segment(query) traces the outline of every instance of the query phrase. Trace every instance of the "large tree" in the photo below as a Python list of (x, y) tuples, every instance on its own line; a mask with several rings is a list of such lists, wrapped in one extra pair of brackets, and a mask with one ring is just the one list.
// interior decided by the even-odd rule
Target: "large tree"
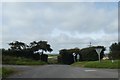
[(41, 52), (43, 55), (44, 51), (46, 52), (49, 51), (47, 52), (52, 52), (53, 51), (50, 45), (50, 44), (47, 43), (47, 41), (40, 41), (36, 42), (38, 41), (34, 41), (30, 43), (30, 47), (33, 52), (36, 51), (41, 50), (43, 52)]

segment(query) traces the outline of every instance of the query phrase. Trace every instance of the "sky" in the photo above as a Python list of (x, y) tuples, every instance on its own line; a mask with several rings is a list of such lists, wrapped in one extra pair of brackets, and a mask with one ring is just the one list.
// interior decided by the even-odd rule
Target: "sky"
[(105, 46), (108, 52), (108, 50), (111, 44), (118, 41), (118, 3), (116, 2), (3, 2), (2, 5), (2, 29), (0, 29), (0, 34), (1, 32), (2, 36), (0, 36), (0, 39), (2, 39), (0, 48), (9, 48), (8, 42), (9, 43), (16, 40), (24, 42), (28, 44), (33, 41), (38, 41), (43, 40), (48, 41), (48, 42), (53, 50), (52, 54), (53, 53), (59, 53), (59, 50), (64, 49), (76, 48), (77, 47), (81, 49), (87, 47), (91, 41), (92, 45), (92, 46), (96, 46), (100, 45), (101, 46)]

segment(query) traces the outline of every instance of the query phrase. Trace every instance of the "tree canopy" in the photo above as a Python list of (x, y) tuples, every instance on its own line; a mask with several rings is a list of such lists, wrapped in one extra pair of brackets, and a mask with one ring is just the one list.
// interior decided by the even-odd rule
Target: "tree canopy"
[(19, 50), (26, 49), (28, 47), (27, 44), (23, 43), (25, 42), (16, 41), (14, 42), (9, 43), (11, 49), (14, 50)]
[(44, 51), (46, 52), (49, 51), (47, 52), (52, 52), (53, 50), (50, 45), (50, 44), (47, 43), (47, 41), (40, 41), (36, 42), (38, 41), (34, 41), (30, 43), (30, 46), (31, 50), (35, 51), (42, 50), (41, 54), (42, 52), (42, 55)]

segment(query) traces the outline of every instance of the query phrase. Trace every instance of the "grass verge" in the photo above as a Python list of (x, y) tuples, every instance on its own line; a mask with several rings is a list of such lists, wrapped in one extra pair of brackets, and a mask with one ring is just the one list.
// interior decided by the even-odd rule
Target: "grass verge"
[(115, 60), (112, 64), (111, 60), (102, 60), (101, 62), (97, 61), (88, 61), (78, 62), (71, 64), (73, 66), (80, 67), (93, 68), (101, 68), (114, 69), (120, 69), (120, 66), (118, 65), (120, 62), (120, 60)]
[(16, 72), (16, 71), (11, 68), (4, 68), (3, 66), (2, 71), (2, 76), (3, 78), (8, 76), (13, 73)]
[(41, 65), (48, 64), (46, 62), (33, 60), (32, 59), (28, 59), (20, 57), (15, 57), (7, 56), (3, 56), (2, 63), (3, 64), (16, 65)]

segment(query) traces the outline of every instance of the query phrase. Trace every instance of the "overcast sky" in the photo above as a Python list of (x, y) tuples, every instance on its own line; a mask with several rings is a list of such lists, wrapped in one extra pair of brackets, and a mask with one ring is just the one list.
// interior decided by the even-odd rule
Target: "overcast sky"
[(104, 46), (108, 49), (111, 44), (118, 41), (118, 3), (116, 2), (66, 2), (21, 2), (14, 3), (16, 2), (12, 2), (8, 3), (3, 3), (2, 6), (2, 29), (1, 34), (3, 34), (2, 39), (2, 46), (0, 46), (0, 47), (9, 48), (8, 43), (14, 41), (19, 40), (17, 41), (22, 41), (28, 44), (33, 41), (47, 40), (53, 49), (53, 53), (58, 53), (60, 49), (67, 48), (65, 49), (73, 48), (77, 47), (81, 49), (87, 47), (88, 47), (89, 43), (91, 42), (93, 46), (99, 45)]

